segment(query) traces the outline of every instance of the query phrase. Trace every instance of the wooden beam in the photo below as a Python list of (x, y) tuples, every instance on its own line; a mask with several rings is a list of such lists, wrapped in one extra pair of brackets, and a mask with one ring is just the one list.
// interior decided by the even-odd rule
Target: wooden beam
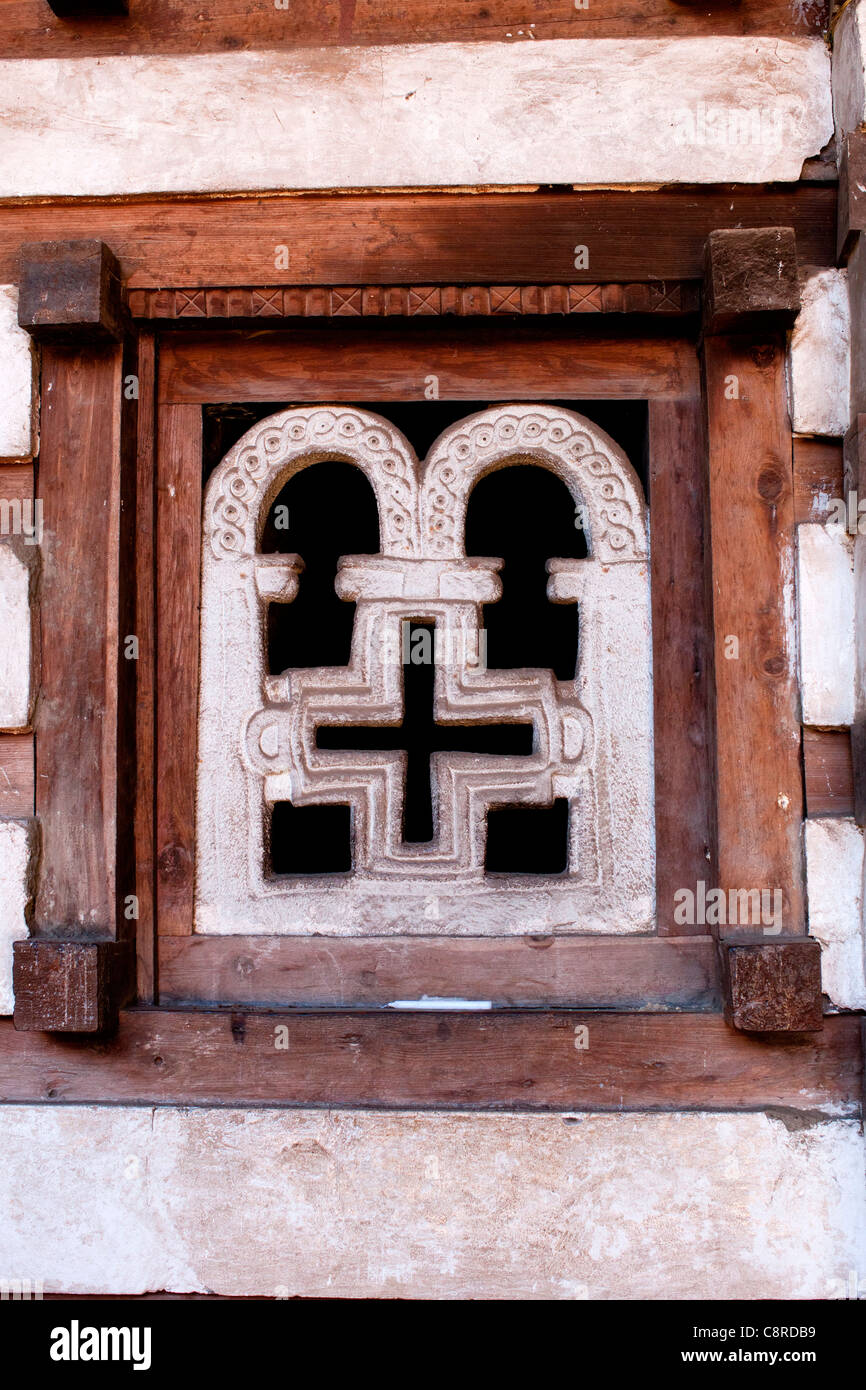
[(445, 286), (430, 285), (384, 286), (378, 285), (221, 287), (173, 289), (131, 289), (129, 296), (130, 313), (137, 319), (162, 323), (207, 320), (228, 321), (269, 320), (328, 317), (353, 318), (465, 316), (469, 317), (509, 317), (586, 314), (649, 315), (671, 318), (696, 313), (700, 305), (699, 286), (692, 281), (668, 281), (603, 284), (588, 283)]
[[(273, 286), (279, 246), (289, 249), (288, 283), (307, 286), (376, 285), (502, 285), (701, 280), (705, 240), (715, 228), (793, 227), (801, 264), (833, 265), (836, 241), (836, 188), (827, 184), (769, 187), (674, 187), (658, 190), (412, 193), (248, 196), (10, 201), (0, 204), (0, 282), (17, 282), (20, 243), (42, 239), (101, 238), (110, 244), (131, 289)], [(574, 246), (588, 245), (591, 265), (584, 272), (574, 269)]]
[(781, 889), (783, 896), (783, 931), (799, 934), (803, 930), (802, 787), (795, 639), (787, 617), (793, 609), (793, 496), (790, 434), (788, 430), (784, 375), (784, 345), (780, 338), (708, 337), (704, 343), (709, 431), (711, 535), (715, 643), (717, 776), (719, 819), (719, 886), (725, 889)]
[[(486, 0), (485, 5), (467, 4), (462, 0), (339, 0), (293, 0), (283, 8), (241, 0), (211, 0), (205, 9), (179, 8), (168, 0), (136, 0), (128, 19), (53, 21), (41, 0), (4, 0), (4, 55), (10, 58), (128, 54), (176, 54), (307, 47), (473, 41), (525, 44), (533, 39), (589, 38), (661, 38), (709, 35), (765, 35), (788, 37), (820, 34), (828, 22), (828, 0), (792, 5), (789, 0), (702, 0), (699, 4), (654, 0), (596, 0), (582, 8), (552, 0)], [(59, 15), (58, 3), (74, 6), (78, 0), (52, 0), (52, 9)]]
[(123, 347), (117, 339), (123, 315), (116, 264), (109, 250), (90, 243), (54, 244), (24, 249), (19, 304), (20, 321), (42, 342), (42, 421), (36, 489), (44, 507), (40, 606), (41, 685), (36, 717), (36, 809), (42, 840), (32, 934), (14, 950), (17, 1027), (104, 1030), (129, 992), (128, 951), (116, 946), (131, 930), (124, 911), (129, 840), (125, 808), (132, 805), (132, 787), (124, 785), (124, 712), (134, 700), (133, 665), (124, 655), (132, 566), (122, 561), (121, 547), (130, 540), (135, 517), (127, 505), (129, 467), (122, 467), (129, 415), (124, 406)]
[[(714, 806), (714, 755), (711, 701), (713, 652), (704, 468), (705, 448), (701, 401), (696, 397), (679, 400), (651, 399), (649, 406), (649, 500), (652, 568), (653, 692), (655, 713), (656, 897), (660, 933), (705, 932), (706, 926), (678, 927), (673, 919), (678, 889), (695, 891), (698, 881), (713, 881), (719, 868)], [(664, 747), (658, 736), (673, 725), (687, 733)]]
[(34, 739), (32, 733), (0, 734), (0, 816), (23, 819), (33, 816), (35, 809), (35, 796)]
[(858, 1116), (862, 1082), (860, 1019), (855, 1016), (828, 1016), (822, 1033), (791, 1036), (772, 1045), (728, 1028), (719, 1015), (659, 1015), (537, 1010), (505, 1013), (270, 1013), (131, 1010), (122, 1014), (117, 1036), (96, 1046), (86, 1039), (15, 1033), (9, 1023), (0, 1020), (0, 1099), (4, 1102), (232, 1106), (318, 1106), (531, 1111), (765, 1110), (772, 1107)]
[(506, 330), (488, 319), (464, 320), (457, 329), (448, 319), (402, 320), (381, 326), (373, 351), (370, 337), (358, 335), (357, 326), (338, 322), (256, 332), (191, 332), (166, 335), (160, 351), (160, 392), (163, 403), (200, 406), (224, 401), (423, 400), (427, 374), (436, 373), (441, 400), (512, 400), (519, 394), (560, 399), (565, 381), (572, 399), (698, 396), (700, 389), (699, 363), (693, 345), (679, 335), (581, 337), (574, 320), (516, 321)]
[(847, 134), (843, 139), (840, 151), (838, 195), (837, 256), (840, 263), (846, 262), (860, 234), (866, 227), (866, 133), (860, 130)]
[(382, 1007), (398, 999), (429, 997), (489, 999), (496, 1007), (652, 1008), (661, 1011), (696, 1011), (721, 1007), (715, 944), (709, 936), (612, 938), (563, 936), (530, 936), (510, 938), (312, 938), (245, 936), (219, 937), (195, 935), (190, 938), (164, 937), (160, 943), (159, 997), (161, 1005), (220, 1004), (228, 999), (239, 1006)]
[[(851, 736), (854, 791), (854, 815), (858, 825), (866, 827), (866, 537), (860, 534), (858, 524), (858, 533), (854, 542), (855, 608), (855, 710)], [(846, 504), (850, 494), (855, 493), (859, 501), (866, 498), (866, 414), (856, 414), (844, 442), (844, 492)]]
[(155, 708), (158, 776), (156, 786), (156, 914), (161, 935), (191, 933), (195, 863), (195, 804), (198, 707), (202, 451), (202, 410), (189, 406), (161, 405), (159, 411), (157, 484), (155, 506), (155, 544), (157, 552), (156, 630), (157, 640)]
[[(717, 776), (719, 828), (719, 887), (725, 890), (781, 890), (783, 932), (799, 935), (804, 931), (803, 868), (800, 828), (803, 810), (795, 636), (788, 617), (793, 610), (794, 536), (792, 445), (787, 407), (784, 336), (771, 326), (776, 318), (787, 319), (794, 308), (790, 238), (762, 233), (759, 242), (777, 269), (760, 270), (757, 243), (731, 231), (714, 236), (707, 252), (709, 291), (708, 325), (736, 323), (738, 306), (744, 323), (766, 322), (763, 334), (705, 335), (704, 354), (709, 440), (709, 492), (715, 643)], [(749, 273), (736, 273), (737, 248), (743, 249)]]

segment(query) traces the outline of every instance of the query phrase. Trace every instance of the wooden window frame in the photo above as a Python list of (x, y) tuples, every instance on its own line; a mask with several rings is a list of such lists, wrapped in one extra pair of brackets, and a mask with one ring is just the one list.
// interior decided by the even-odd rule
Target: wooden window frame
[[(718, 972), (713, 938), (700, 926), (685, 934), (672, 923), (673, 890), (713, 871), (715, 852), (711, 812), (712, 744), (709, 720), (711, 661), (704, 541), (703, 431), (697, 334), (645, 325), (642, 333), (621, 337), (588, 329), (585, 315), (562, 323), (536, 314), (521, 322), (471, 317), (303, 324), (256, 333), (163, 331), (158, 337), (155, 543), (157, 638), (155, 672), (155, 845), (140, 847), (140, 856), (156, 865), (155, 942), (157, 996), (160, 1002), (322, 1007), (381, 1006), (393, 1000), (426, 996), (490, 999), (495, 1007), (564, 1006), (711, 1008), (719, 1002)], [(669, 641), (663, 660), (657, 653), (655, 691), (658, 929), (656, 937), (379, 937), (349, 938), (194, 935), (193, 919), (202, 447), (202, 408), (205, 404), (303, 401), (423, 400), (425, 379), (431, 370), (438, 376), (440, 400), (633, 399), (647, 402), (651, 486), (656, 524), (652, 555), (653, 624)], [(590, 958), (599, 976), (595, 987), (586, 978)], [(664, 966), (655, 958), (668, 941)], [(154, 773), (140, 765), (141, 781)]]
[[(384, 1061), (393, 1047), (421, 1054), (431, 1027), (476, 1057), (460, 1061), (468, 1104), (524, 1104), (521, 1086), (538, 1086), (530, 1103), (618, 1106), (593, 1092), (597, 1067), (644, 1107), (674, 1103), (749, 1105), (795, 1094), (854, 1106), (859, 1073), (853, 1019), (827, 1019), (821, 1034), (819, 945), (804, 935), (800, 832), (803, 814), (799, 727), (785, 584), (795, 525), (792, 452), (784, 389), (784, 332), (797, 308), (795, 234), (786, 229), (720, 230), (706, 243), (700, 336), (688, 321), (700, 294), (693, 251), (700, 221), (710, 230), (728, 194), (707, 190), (664, 244), (662, 259), (682, 276), (674, 292), (647, 277), (639, 247), (620, 259), (627, 276), (592, 286), (578, 276), (582, 311), (557, 277), (527, 282), (525, 244), (537, 245), (538, 199), (503, 194), (504, 223), (528, 240), (503, 245), (493, 277), (470, 285), (460, 270), (478, 257), (448, 243), (453, 216), (479, 200), (421, 197), (409, 220), (421, 246), (441, 245), (449, 280), (415, 287), (436, 297), (438, 315), (483, 316), (497, 312), (597, 314), (590, 331), (581, 316), (581, 371), (560, 399), (622, 394), (647, 398), (656, 460), (706, 436), (707, 486), (698, 497), (678, 469), (654, 464), (656, 517), (684, 508), (696, 526), (669, 527), (670, 545), (652, 561), (672, 584), (713, 609), (712, 628), (653, 583), (655, 709), (702, 709), (709, 720), (709, 799), (683, 793), (690, 771), (681, 743), (670, 759), (658, 759), (659, 898), (690, 877), (671, 847), (683, 833), (683, 804), (703, 807), (687, 824), (691, 859), (706, 825), (720, 887), (781, 884), (787, 915), (782, 937), (674, 935), (662, 920), (656, 937), (506, 942), (499, 958), (479, 958), (477, 942), (425, 941), (408, 963), (405, 943), (342, 942), (368, 995), (339, 996), (319, 957), (300, 962), (298, 941), (197, 938), (170, 933), (154, 972), (155, 907), (172, 912), (188, 893), (189, 847), (159, 818), (168, 786), (152, 753), (161, 727), (154, 715), (163, 666), (191, 651), (190, 601), (159, 563), (167, 480), (159, 454), (166, 449), (184, 487), (202, 472), (192, 416), (215, 380), (195, 382), (195, 319), (219, 319), (205, 339), (234, 347), (256, 373), (279, 334), (303, 333), (302, 315), (411, 315), (411, 286), (391, 284), (394, 221), (364, 266), (373, 284), (351, 284), (354, 241), (365, 218), (382, 232), (380, 199), (330, 201), (338, 253), (306, 242), (304, 282), (289, 287), (252, 283), (243, 236), (223, 289), (190, 264), (155, 283), (127, 282), (108, 249), (98, 243), (54, 243), (24, 249), (21, 321), (42, 344), (42, 387), (55, 412), (43, 425), (38, 492), (73, 531), (65, 558), (49, 544), (42, 587), (41, 625), (56, 649), (44, 659), (36, 732), (36, 803), (52, 894), (41, 883), (30, 939), (15, 946), (17, 1054), (49, 1067), (60, 1039), (39, 1041), (38, 1032), (108, 1034), (137, 987), (138, 1008), (124, 1012), (120, 1035), (99, 1054), (118, 1063), (135, 1035), (159, 1067), (158, 1039), (170, 1036), (185, 1057), (231, 1009), (231, 1042), (242, 1042), (259, 1008), (299, 1005), (308, 1044), (347, 1045), (331, 1010), (355, 1004), (358, 1037)], [(399, 1018), (376, 1007), (403, 992), (410, 967), (419, 993), (449, 993), (455, 947), (479, 997), (496, 998), (504, 1010), (482, 1018)], [(432, 1061), (396, 1090), (377, 1073), (354, 1083), (343, 1070), (315, 1094), (325, 1103), (380, 1103), (445, 1104)], [(608, 1045), (562, 1086), (542, 1040), (603, 1017)], [(827, 239), (825, 190), (782, 199), (772, 190), (752, 202), (751, 225), (784, 204), (810, 251)], [(84, 685), (100, 719), (80, 730), (82, 685), (69, 682), (62, 655), (81, 634), (93, 585), (105, 598), (104, 617), (87, 632)], [(297, 1054), (288, 1079), (239, 1084), (232, 1098), (311, 1100)], [(500, 1039), (533, 1061), (500, 1086), (470, 1044)], [(715, 1070), (694, 1066), (680, 1087), (665, 1087), (650, 1069), (672, 1055), (690, 1067), (699, 1040), (713, 1040)], [(199, 542), (197, 509), (187, 508), (168, 561), (188, 575)], [(177, 1099), (231, 1098), (188, 1071), (168, 1089)], [(601, 227), (620, 194), (558, 199), (554, 214), (591, 206)], [(115, 1084), (118, 1097), (164, 1094), (166, 1087), (134, 1075)], [(686, 344), (689, 370), (659, 369), (659, 343)], [(79, 1053), (67, 1098), (90, 1093), (92, 1056)], [(140, 653), (133, 675), (118, 650), (132, 609)], [(93, 547), (98, 499), (112, 506), (109, 544)], [(287, 320), (264, 335), (237, 334), (242, 324), (265, 317)], [(131, 365), (140, 394), (133, 412), (118, 389)], [(608, 373), (625, 343), (632, 349), (628, 382)], [(748, 661), (726, 661), (725, 638), (744, 636)], [(693, 540), (703, 526), (708, 544), (699, 587)], [(679, 199), (653, 193), (645, 199), (674, 219)], [(735, 284), (725, 260), (745, 254), (750, 271)], [(319, 212), (299, 205), (299, 226), (308, 237)], [(675, 661), (659, 663), (658, 633), (667, 632)], [(136, 725), (137, 773), (128, 768), (130, 720)], [(297, 398), (297, 392), (265, 384), (263, 399)], [(124, 915), (125, 889), (139, 900), (137, 922)], [(726, 409), (729, 379), (738, 382), (738, 410)], [(650, 1051), (644, 1061), (628, 1051), (640, 1036)], [(124, 214), (126, 247), (136, 235), (133, 214)], [(70, 459), (89, 468), (70, 487)], [(785, 273), (770, 283), (761, 270), (782, 263)], [(648, 327), (673, 311), (674, 330)], [(652, 334), (653, 354), (640, 358), (639, 342)], [(91, 757), (84, 791), (74, 780)], [(752, 797), (740, 795), (747, 767)], [(224, 388), (238, 399), (236, 375)], [(129, 967), (135, 944), (137, 985)], [(765, 1040), (784, 1036), (781, 1052)]]

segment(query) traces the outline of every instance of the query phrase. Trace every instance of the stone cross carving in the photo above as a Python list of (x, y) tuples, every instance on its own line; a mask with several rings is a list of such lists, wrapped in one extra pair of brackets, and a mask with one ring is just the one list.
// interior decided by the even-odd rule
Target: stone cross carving
[[(211, 476), (204, 503), (197, 849), (196, 931), (217, 933), (366, 934), (490, 934), (647, 931), (655, 918), (650, 617), (646, 511), (637, 478), (623, 452), (593, 423), (568, 410), (533, 404), (494, 407), (456, 423), (438, 438), (422, 466), (405, 437), (384, 419), (349, 406), (301, 406), (256, 424), (232, 449)], [(558, 681), (550, 670), (487, 670), (478, 660), (481, 608), (501, 596), (500, 559), (465, 556), (464, 523), (472, 486), (487, 472), (522, 462), (547, 467), (565, 482), (586, 523), (588, 558), (548, 560), (550, 601), (580, 605), (580, 643), (575, 680)], [(338, 595), (357, 604), (349, 665), (266, 673), (264, 632), (267, 604), (294, 600), (303, 568), (302, 556), (257, 553), (269, 506), (292, 473), (326, 458), (346, 460), (362, 469), (375, 492), (380, 522), (380, 554), (341, 557), (335, 582)], [(402, 624), (408, 620), (435, 623), (444, 657), (435, 667), (434, 699), (437, 724), (531, 724), (532, 752), (523, 757), (447, 751), (431, 755), (435, 837), (425, 844), (406, 843), (402, 836), (405, 755), (397, 749), (359, 751), (347, 736), (352, 725), (400, 725), (403, 715)], [(341, 875), (276, 877), (268, 873), (268, 806), (285, 799), (297, 806), (337, 803), (352, 807), (353, 869)], [(549, 805), (563, 796), (569, 803), (568, 868), (559, 876), (484, 874), (486, 811), (491, 804)], [(344, 726), (337, 748), (319, 746), (317, 730)]]

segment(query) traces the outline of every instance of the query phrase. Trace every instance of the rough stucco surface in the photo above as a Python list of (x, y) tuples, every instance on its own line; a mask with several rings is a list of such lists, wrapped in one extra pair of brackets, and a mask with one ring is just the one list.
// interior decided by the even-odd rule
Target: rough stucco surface
[(805, 840), (810, 934), (822, 943), (822, 979), (824, 991), (837, 1007), (849, 1009), (866, 1009), (866, 946), (862, 927), (864, 852), (863, 832), (851, 818), (817, 818), (805, 822)]
[(801, 286), (801, 309), (794, 326), (790, 348), (790, 375), (792, 427), (798, 433), (841, 437), (847, 432), (850, 416), (850, 315), (846, 271), (827, 269), (808, 276)]
[(4, 1108), (0, 1196), (0, 1275), (43, 1279), (46, 1291), (212, 1291), (224, 1294), (470, 1298), (825, 1298), (861, 1264), (866, 1230), (863, 1138), (855, 1121), (831, 1120), (800, 1128), (766, 1115), (555, 1116), (204, 1110), (14, 1106)]
[(36, 447), (33, 435), (33, 357), (30, 336), (19, 327), (17, 319), (17, 287), (13, 285), (0, 285), (0, 460), (9, 461), (31, 459)]
[(803, 160), (818, 153), (833, 133), (828, 53), (821, 39), (711, 38), (664, 40), (561, 40), (522, 44), (444, 44), (189, 56), (16, 60), (0, 62), (0, 196), (115, 194), (158, 191), (537, 183), (751, 182), (798, 179)]
[(798, 584), (802, 718), (804, 724), (827, 727), (851, 725), (854, 717), (854, 598), (853, 539), (842, 524), (805, 523), (797, 527)]
[(34, 550), (28, 555), (25, 542), (17, 538), (0, 541), (0, 730), (10, 731), (26, 729), (30, 716), (31, 690), (31, 660), (30, 565), (33, 561)]
[[(29, 862), (32, 828), (32, 822), (0, 820), (0, 1015), (11, 1014), (13, 1009), (12, 970), (12, 943), (28, 935), (26, 916), (30, 892)], [(2, 1162), (2, 1141), (0, 1141), (0, 1162)]]

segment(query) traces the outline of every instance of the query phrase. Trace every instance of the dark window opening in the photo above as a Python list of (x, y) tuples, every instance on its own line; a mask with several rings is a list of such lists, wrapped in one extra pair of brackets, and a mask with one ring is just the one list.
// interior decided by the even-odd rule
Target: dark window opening
[(379, 527), (375, 495), (367, 479), (358, 467), (341, 461), (326, 461), (306, 467), (294, 475), (281, 490), (270, 509), (259, 547), (262, 553), (299, 553), (305, 562), (296, 597), (292, 603), (273, 603), (268, 606), (266, 639), (269, 671), (276, 674), (290, 667), (343, 666), (349, 664), (355, 611), (355, 604), (338, 598), (334, 584), (339, 557), (354, 554), (376, 554), (379, 549)]
[(350, 872), (352, 868), (351, 827), (351, 808), (345, 804), (296, 806), (289, 802), (276, 802), (272, 809), (270, 831), (270, 849), (271, 871), (274, 875), (312, 875)]
[[(575, 524), (575, 508), (570, 493), (551, 471), (538, 466), (514, 465), (480, 479), (470, 497), (465, 538), (467, 555), (501, 556), (502, 600), (483, 609), (487, 666), (493, 669), (528, 667), (552, 670), (559, 679), (574, 678), (579, 637), (578, 606), (548, 603), (546, 560), (586, 555), (585, 536)], [(378, 515), (372, 489), (358, 468), (336, 460), (304, 468), (287, 483), (272, 505), (259, 548), (264, 552), (300, 553), (306, 563), (295, 602), (269, 605), (266, 634), (269, 670), (349, 663), (355, 605), (338, 600), (333, 586), (340, 556), (379, 551)], [(433, 719), (433, 666), (409, 663), (403, 667), (405, 710), (401, 726), (320, 727), (316, 741), (321, 748), (403, 749), (407, 765), (403, 834), (406, 844), (429, 844), (434, 832), (429, 758), (436, 751), (470, 751), (527, 756), (533, 747), (530, 725), (437, 725)], [(567, 867), (568, 802), (558, 799), (551, 807), (499, 806), (488, 810), (485, 867), (491, 873), (561, 874)], [(274, 874), (325, 874), (351, 871), (351, 817), (348, 805), (296, 807), (283, 801), (275, 805), (270, 820), (271, 863)], [(499, 401), (439, 400), (411, 402), (362, 402), (359, 407), (381, 415), (403, 431), (422, 461), (434, 439), (450, 425)], [(559, 401), (546, 402), (586, 415), (624, 449), (648, 494), (646, 403), (637, 401)], [(245, 431), (260, 420), (292, 405), (289, 401), (204, 406), (204, 480)]]
[(562, 798), (554, 801), (551, 807), (520, 806), (492, 807), (488, 808), (485, 856), (485, 870), (490, 873), (556, 875), (566, 872), (568, 855), (568, 801)]
[(483, 623), (487, 636), (487, 664), (490, 669), (536, 668), (551, 669), (559, 680), (574, 680), (577, 658), (579, 618), (577, 604), (552, 604), (547, 597), (547, 560), (553, 558), (581, 558), (587, 554), (585, 532), (576, 526), (575, 504), (565, 484), (547, 469), (534, 465), (518, 465), (498, 470), (481, 479), (470, 495), (466, 524), (466, 551), (469, 556), (499, 556), (505, 561), (500, 573), (503, 589), (501, 600), (483, 608)]

